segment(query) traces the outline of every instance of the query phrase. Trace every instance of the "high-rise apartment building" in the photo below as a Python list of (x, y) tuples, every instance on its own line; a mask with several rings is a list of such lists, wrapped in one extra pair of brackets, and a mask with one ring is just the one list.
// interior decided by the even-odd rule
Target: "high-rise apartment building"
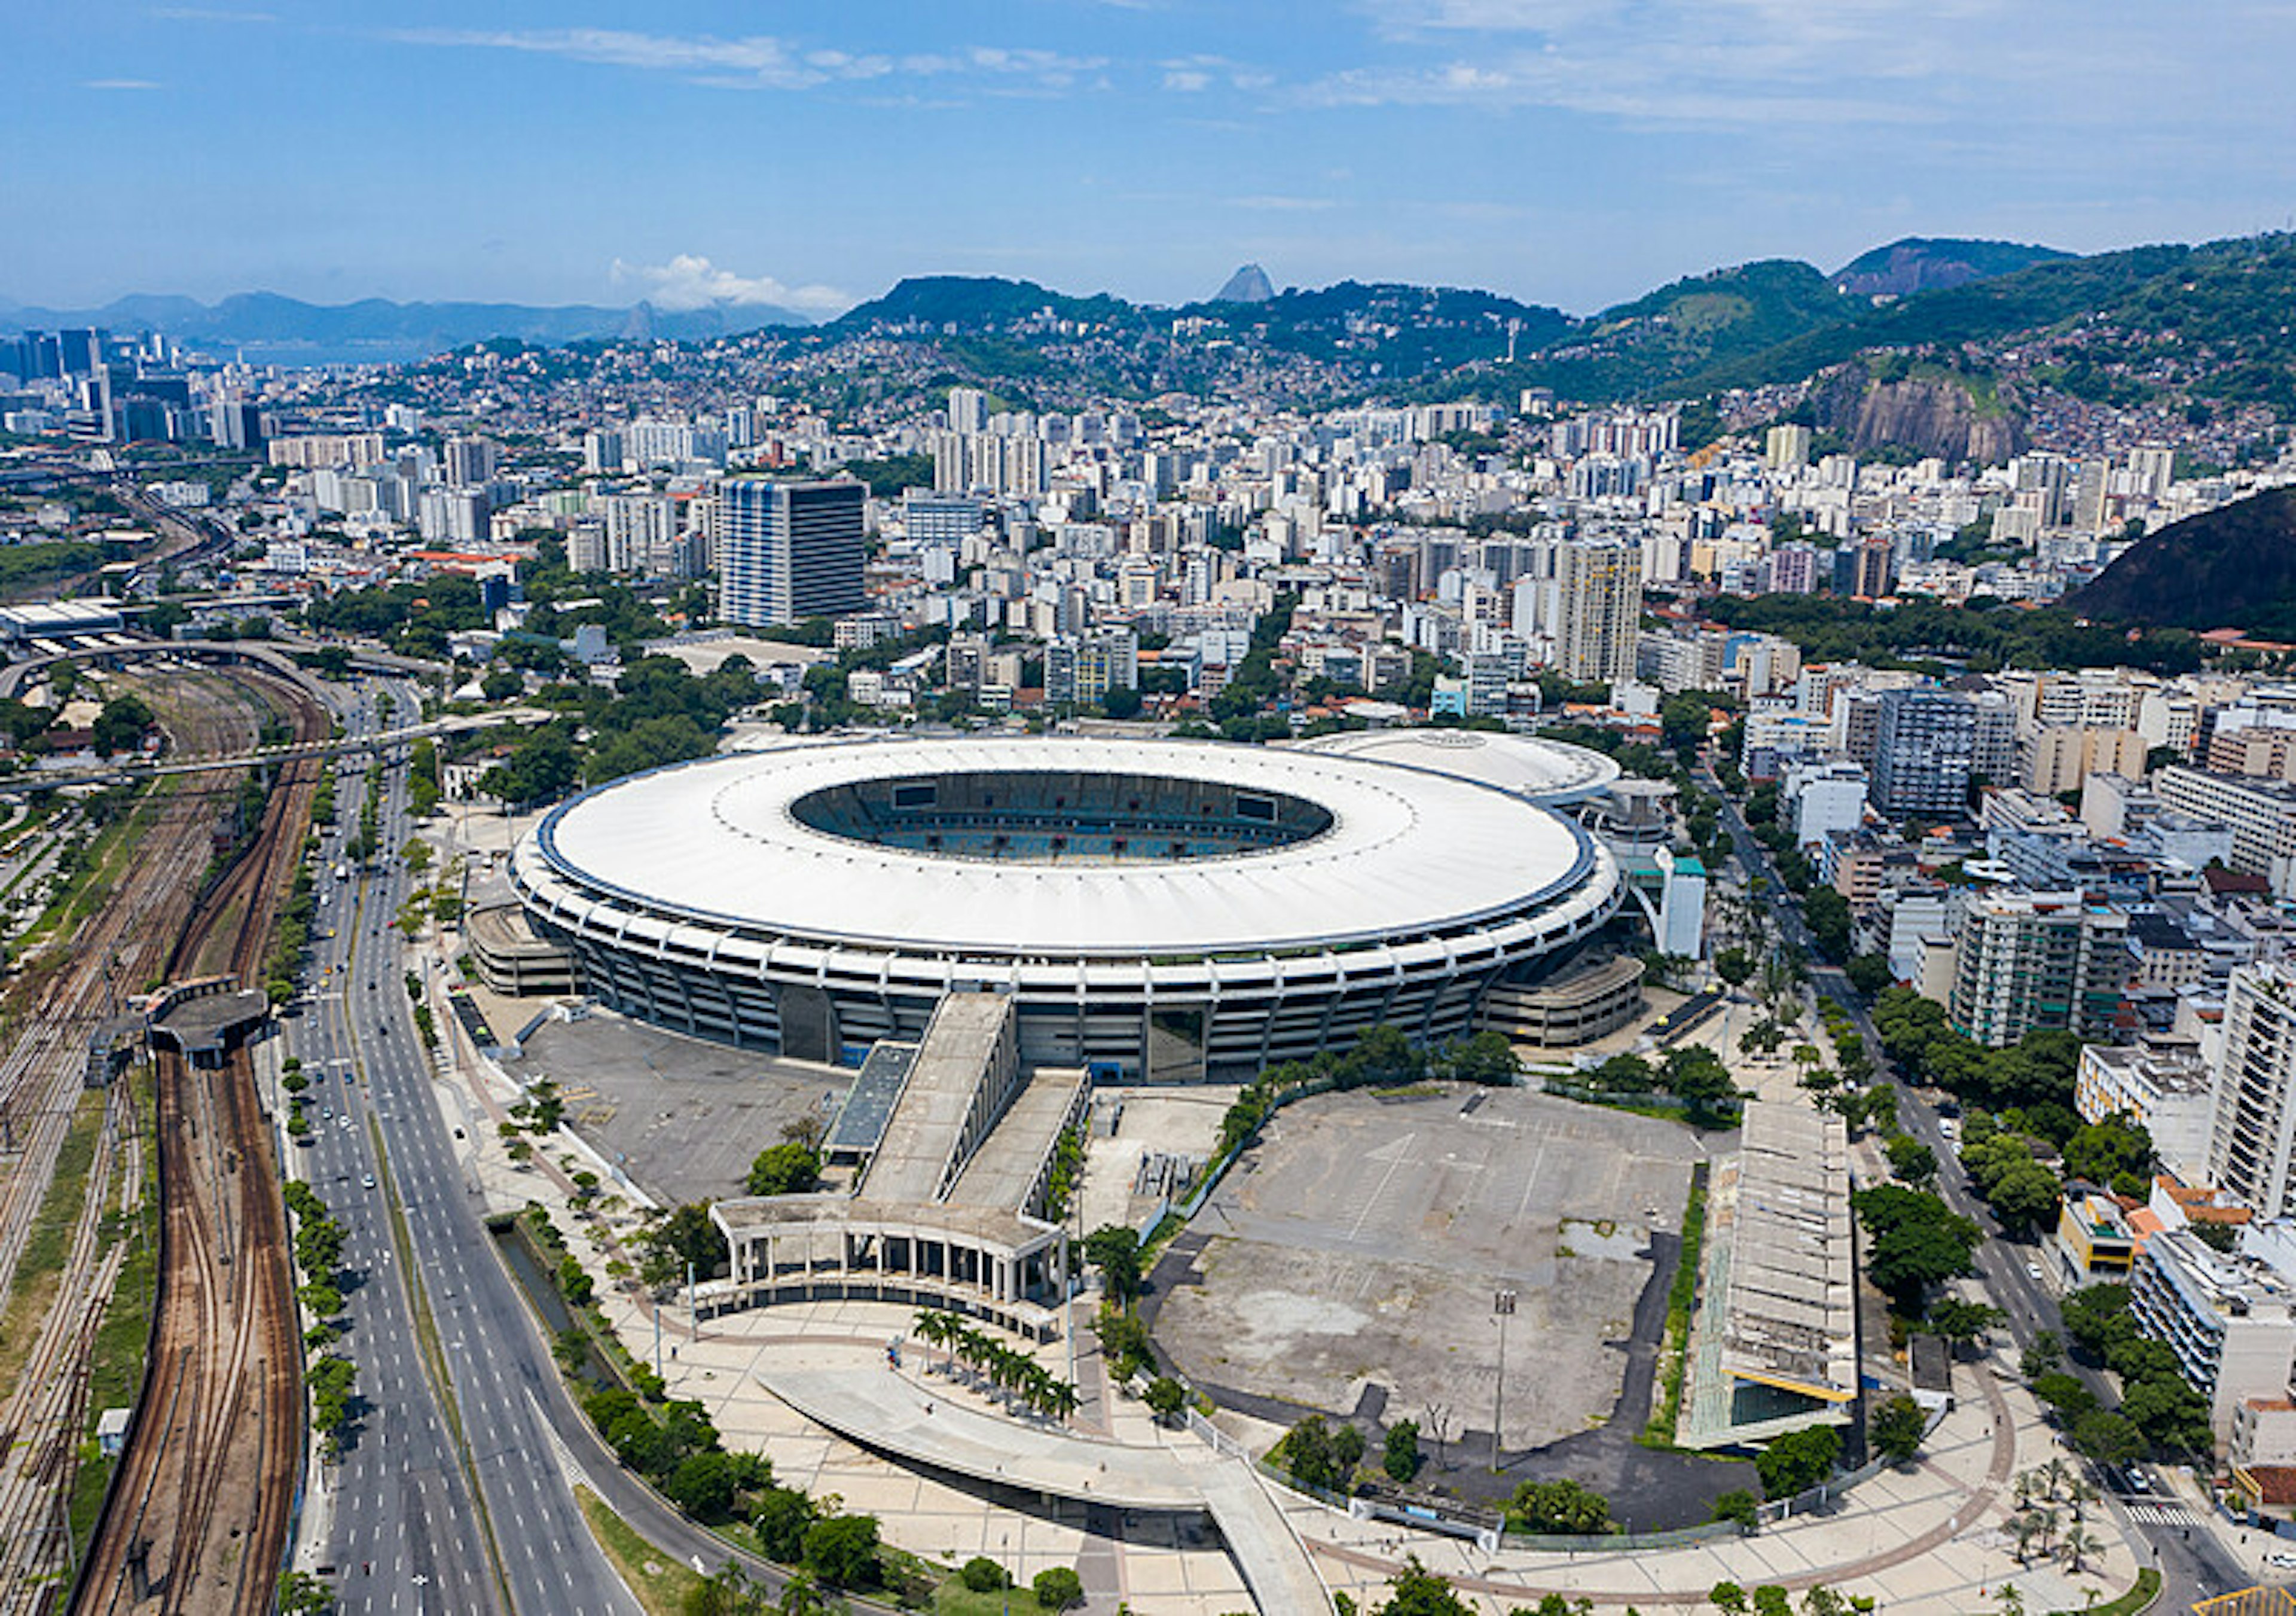
[(445, 446), (443, 467), (447, 481), (455, 488), (479, 488), (492, 480), (497, 463), (496, 446), (489, 439), (475, 437), (457, 437), (449, 439)]
[(2296, 1181), (2296, 970), (2278, 962), (2241, 966), (2233, 972), (2226, 997), (2220, 1062), (2215, 1079), (2209, 1165), (2210, 1180), (2268, 1219), (2296, 1214), (2291, 1197)]
[(2127, 915), (2105, 905), (2090, 905), (2077, 892), (2044, 893), (2012, 890), (1983, 895), (1969, 901), (1956, 940), (1954, 980), (1948, 1006), (1951, 1022), (1972, 1040), (1990, 1047), (2005, 1047), (2036, 1029), (2067, 1029), (2086, 1039), (2107, 1037), (2127, 986)]
[(1103, 701), (1112, 688), (1137, 688), (1137, 641), (1129, 629), (1106, 629), (1084, 636), (1063, 636), (1047, 644), (1045, 661), (1046, 701), (1055, 705), (1090, 705)]
[(987, 396), (981, 390), (959, 387), (950, 389), (947, 407), (950, 430), (962, 434), (980, 434), (987, 430), (988, 420)]
[(730, 623), (751, 626), (791, 625), (814, 616), (836, 617), (865, 606), (863, 518), (866, 487), (858, 481), (794, 483), (734, 477), (720, 485), (718, 542), (722, 619)]
[(1641, 547), (1632, 541), (1592, 541), (1561, 546), (1556, 557), (1555, 594), (1557, 611), (1554, 634), (1556, 666), (1569, 677), (1578, 682), (1613, 683), (1635, 677), (1641, 618)]
[(1874, 807), (1892, 818), (1915, 814), (1956, 814), (1965, 810), (1972, 775), (2006, 783), (2014, 766), (2014, 716), (2005, 701), (1996, 695), (1977, 696), (1936, 689), (1898, 689), (1882, 692), (1874, 702), (1876, 722), (1872, 756)]

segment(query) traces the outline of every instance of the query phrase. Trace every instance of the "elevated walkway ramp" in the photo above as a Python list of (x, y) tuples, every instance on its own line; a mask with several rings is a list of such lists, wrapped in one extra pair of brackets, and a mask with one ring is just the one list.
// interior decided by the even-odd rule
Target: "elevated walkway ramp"
[(910, 1369), (888, 1373), (880, 1349), (865, 1342), (832, 1343), (816, 1338), (790, 1337), (765, 1344), (754, 1370), (765, 1388), (806, 1418), (865, 1448), (981, 1481), (1025, 1488), (1051, 1497), (1127, 1509), (1210, 1513), (1236, 1562), (1259, 1610), (1269, 1616), (1300, 1616), (1332, 1608), (1308, 1550), (1249, 1465), (1176, 1431), (1172, 1446), (1144, 1447), (1080, 1436), (1056, 1426), (1004, 1419), (963, 1406), (917, 1376), (922, 1348), (912, 1354)]
[(1004, 995), (952, 992), (940, 1002), (921, 1042), (862, 1185), (862, 1194), (875, 1202), (922, 1203), (939, 1202), (1004, 1109), (1019, 1074), (1011, 999)]
[(953, 1203), (1003, 1210), (1022, 1210), (1030, 1203), (1062, 1130), (1080, 1117), (1090, 1079), (1088, 1071), (1080, 1068), (1040, 1068), (1033, 1073), (993, 1131), (961, 1172), (947, 1198)]

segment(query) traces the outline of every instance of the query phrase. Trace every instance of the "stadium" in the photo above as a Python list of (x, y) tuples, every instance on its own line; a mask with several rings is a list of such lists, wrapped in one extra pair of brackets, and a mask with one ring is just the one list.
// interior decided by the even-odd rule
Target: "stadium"
[(1269, 1062), (1305, 1057), (1383, 1021), (1431, 1042), (1467, 1032), (1494, 983), (1528, 980), (1605, 923), (1623, 893), (1612, 856), (1582, 829), (1518, 792), (1454, 775), (1308, 751), (1168, 741), (998, 737), (800, 743), (703, 759), (609, 783), (560, 805), (516, 848), (511, 880), (536, 931), (570, 950), (586, 992), (617, 1009), (682, 1030), (805, 1060), (856, 1062), (877, 1038), (917, 1038), (949, 992), (983, 988), (1012, 996), (1023, 1062), (1089, 1068), (1098, 1080), (1242, 1078)]

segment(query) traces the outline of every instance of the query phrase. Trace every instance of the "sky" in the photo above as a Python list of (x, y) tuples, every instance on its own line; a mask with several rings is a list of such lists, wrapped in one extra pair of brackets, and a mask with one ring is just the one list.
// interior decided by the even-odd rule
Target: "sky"
[(2083, 250), (2287, 228), (2296, 215), (2296, 102), (2282, 82), (2296, 53), (2296, 0), (225, 0), (184, 4), (0, 0), (0, 299), (88, 308), (127, 292), (611, 303), (767, 302), (830, 315), (913, 274), (996, 274), (1168, 305), (1209, 296), (1239, 263), (1259, 261), (1279, 287), (1367, 278), (1481, 287), (1583, 314), (1705, 268), (1778, 256), (1832, 267), (1904, 234), (1994, 236)]

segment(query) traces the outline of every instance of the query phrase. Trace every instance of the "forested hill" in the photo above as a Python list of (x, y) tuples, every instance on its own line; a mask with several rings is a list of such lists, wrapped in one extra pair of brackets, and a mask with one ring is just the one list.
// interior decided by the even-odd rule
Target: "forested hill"
[(2296, 640), (2296, 487), (2272, 489), (2170, 525), (2135, 545), (2065, 603), (2076, 611), (2103, 620), (2204, 630), (2234, 626), (2269, 639)]

